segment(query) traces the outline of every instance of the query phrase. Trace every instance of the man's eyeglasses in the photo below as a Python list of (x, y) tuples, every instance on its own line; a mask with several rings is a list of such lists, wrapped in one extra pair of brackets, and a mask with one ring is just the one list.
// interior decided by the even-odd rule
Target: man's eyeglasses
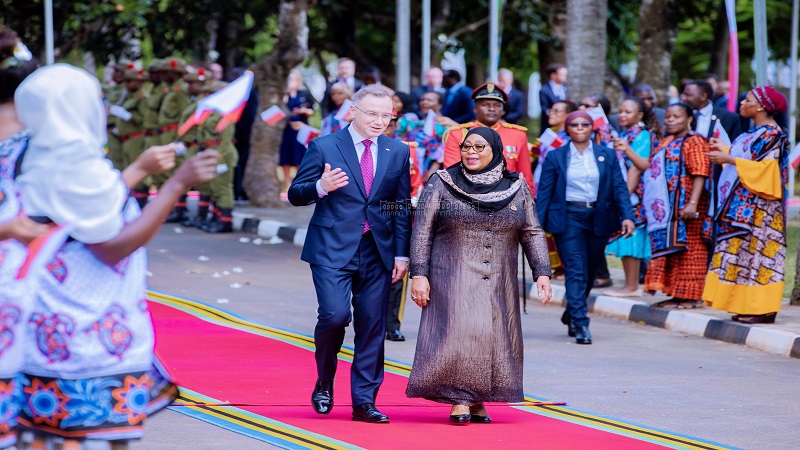
[(364, 113), (373, 120), (378, 118), (385, 122), (389, 121), (394, 116), (391, 114), (381, 114), (371, 111), (366, 111), (360, 108), (356, 105), (352, 105), (356, 107), (355, 108)]
[(591, 128), (592, 126), (593, 125), (589, 123), (585, 123), (581, 122), (577, 123), (574, 122), (569, 124), (569, 127), (574, 128)]
[(474, 144), (476, 145), (468, 144), (462, 144), (461, 147), (461, 152), (464, 153), (469, 153), (474, 150), (476, 153), (480, 153), (489, 145), (485, 144)]

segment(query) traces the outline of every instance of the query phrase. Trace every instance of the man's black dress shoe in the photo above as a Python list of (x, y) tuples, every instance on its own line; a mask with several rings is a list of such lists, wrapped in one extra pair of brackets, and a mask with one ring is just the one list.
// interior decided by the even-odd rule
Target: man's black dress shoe
[(177, 209), (173, 209), (165, 220), (165, 223), (178, 223), (188, 219), (188, 214), (186, 210)]
[(581, 344), (592, 344), (591, 334), (589, 330), (588, 326), (577, 326), (576, 329), (576, 343)]
[(361, 421), (369, 423), (389, 423), (390, 421), (389, 417), (382, 413), (375, 407), (374, 403), (363, 403), (353, 407), (352, 420), (357, 421)]
[(386, 332), (386, 340), (395, 341), (405, 341), (405, 338), (399, 330), (391, 330)]
[(568, 325), (568, 336), (571, 337), (575, 337), (576, 335), (576, 326), (570, 320), (570, 322)]
[(311, 403), (314, 410), (319, 414), (328, 414), (331, 412), (333, 405), (333, 380), (329, 381), (321, 381), (317, 380), (314, 390), (311, 397)]
[(454, 415), (450, 415), (450, 422), (458, 424), (465, 424), (471, 421), (471, 419), (472, 415), (468, 413), (469, 414)]

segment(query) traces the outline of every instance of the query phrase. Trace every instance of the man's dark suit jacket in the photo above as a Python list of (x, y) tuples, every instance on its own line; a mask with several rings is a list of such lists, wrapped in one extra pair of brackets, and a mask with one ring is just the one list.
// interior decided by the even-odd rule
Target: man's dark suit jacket
[(502, 119), (509, 123), (516, 124), (526, 115), (526, 109), (525, 95), (519, 90), (512, 87), (509, 94), (509, 100), (505, 107), (506, 113)]
[[(742, 133), (740, 118), (738, 114), (732, 113), (724, 107), (714, 106), (711, 113), (719, 119), (723, 128), (724, 128), (730, 139), (732, 141)], [(709, 137), (713, 136), (713, 128), (708, 132), (710, 133)], [(713, 120), (712, 125), (713, 127)]]
[(466, 123), (475, 119), (474, 107), (474, 103), (472, 99), (472, 89), (460, 84), (457, 88), (453, 87), (449, 88), (444, 100), (444, 106), (442, 109), (442, 115), (451, 119), (460, 124)]
[[(334, 80), (327, 83), (323, 99), (321, 103), (320, 102), (322, 116), (323, 118), (327, 116), (336, 107), (331, 98), (331, 88), (333, 84), (339, 82), (338, 80)], [(353, 91), (356, 92), (361, 89), (364, 85), (364, 83), (356, 78), (354, 81), (354, 87)]]
[[(592, 144), (599, 173), (599, 185), (594, 217), (593, 230), (596, 236), (609, 236), (620, 230), (622, 221), (626, 219), (633, 220), (633, 211), (627, 186), (625, 182), (614, 150)], [(566, 145), (549, 153), (543, 167), (536, 199), (537, 215), (545, 231), (555, 235), (565, 233), (567, 224), (566, 209), (567, 170), (569, 163), (570, 146)]]
[[(412, 112), (419, 115), (419, 102), (424, 94), (433, 90), (424, 84), (414, 87), (411, 91), (410, 95), (413, 105), (404, 105), (404, 113)], [(440, 92), (441, 93), (442, 105), (444, 105), (445, 98), (446, 94), (446, 91), (443, 87)]]
[[(393, 270), (395, 256), (409, 257), (411, 217), (407, 207), (410, 196), (409, 146), (382, 135), (378, 137), (377, 162), (374, 180), (369, 198), (366, 197), (360, 164), (348, 127), (330, 135), (312, 140), (288, 192), (288, 198), (292, 205), (301, 206), (317, 203), (311, 218), (301, 256), (302, 261), (334, 268), (344, 268), (353, 258), (361, 240), (365, 220), (369, 220), (370, 226), (381, 257), (387, 270)], [(316, 183), (323, 173), (325, 163), (329, 163), (332, 169), (341, 168), (349, 178), (349, 184), (321, 198), (316, 191)]]
[(560, 100), (554, 93), (548, 81), (541, 86), (539, 93), (539, 97), (541, 108), (541, 130), (542, 132), (549, 127), (549, 111), (556, 102)]

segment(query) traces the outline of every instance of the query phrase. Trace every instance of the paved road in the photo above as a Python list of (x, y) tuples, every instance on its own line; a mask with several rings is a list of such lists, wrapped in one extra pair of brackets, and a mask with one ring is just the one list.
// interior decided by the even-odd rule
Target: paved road
[[(688, 336), (661, 329), (603, 317), (593, 318), (591, 326), (595, 341), (593, 346), (579, 346), (566, 336), (566, 328), (558, 322), (562, 309), (554, 306), (529, 305), (523, 324), (525, 347), (525, 391), (532, 395), (567, 402), (574, 408), (747, 449), (792, 449), (800, 442), (800, 427), (796, 426), (800, 411), (800, 361), (718, 341)], [(211, 236), (201, 232), (165, 225), (150, 247), (151, 288), (215, 305), (261, 323), (312, 335), (316, 306), (309, 267), (299, 260), (300, 248), (288, 244), (254, 245), (250, 234)], [(258, 450), (269, 446), (167, 410), (148, 424), (147, 438), (134, 449), (185, 449), (190, 441), (193, 449), (241, 448)], [(408, 363), (412, 361), (420, 310), (409, 300), (403, 330), (408, 340), (403, 343), (387, 342), (387, 357)], [(352, 330), (348, 331), (347, 343), (352, 344)], [(251, 239), (244, 244), (239, 238)]]

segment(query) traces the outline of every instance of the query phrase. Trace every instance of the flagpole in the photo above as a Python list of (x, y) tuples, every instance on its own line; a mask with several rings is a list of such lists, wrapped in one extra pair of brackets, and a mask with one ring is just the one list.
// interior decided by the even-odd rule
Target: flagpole
[(769, 84), (767, 73), (768, 61), (768, 54), (766, 16), (766, 11), (765, 0), (754, 0), (754, 19), (755, 41), (756, 71), (757, 86), (765, 86)]
[[(800, 0), (793, 0), (791, 39), (791, 75), (789, 109), (789, 130), (790, 148), (794, 148), (796, 141), (797, 109), (797, 88), (798, 66), (798, 41), (800, 14)], [(795, 169), (790, 165), (789, 190), (789, 197), (794, 197), (795, 177)]]
[(499, 0), (490, 0), (490, 11), (489, 42), (489, 80), (496, 82), (497, 81), (499, 57), (499, 9)]
[(422, 12), (423, 16), (422, 27), (422, 51), (421, 84), (424, 84), (424, 78), (425, 74), (430, 67), (431, 61), (431, 56), (430, 52), (431, 46), (431, 0), (423, 0), (423, 8)]
[(410, 93), (410, 0), (397, 0), (396, 4), (397, 8), (396, 17), (397, 48), (396, 85), (397, 90)]
[(44, 5), (45, 9), (44, 13), (45, 17), (45, 37), (46, 59), (46, 64), (49, 65), (54, 64), (54, 41), (53, 18), (53, 11), (52, 0), (45, 0)]

